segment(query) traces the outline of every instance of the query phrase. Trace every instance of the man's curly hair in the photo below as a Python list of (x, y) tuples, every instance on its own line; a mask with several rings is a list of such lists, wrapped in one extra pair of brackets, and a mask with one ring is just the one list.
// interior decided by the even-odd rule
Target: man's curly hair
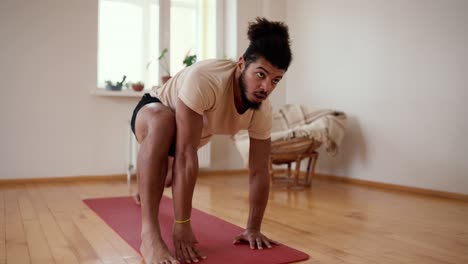
[(283, 22), (275, 22), (269, 21), (265, 18), (261, 18), (257, 17), (255, 21), (249, 23), (248, 32), (248, 37), (250, 41), (250, 44), (243, 56), (247, 66), (261, 57), (265, 58), (269, 63), (278, 68), (283, 70), (287, 70), (291, 62), (292, 58), (288, 28)]

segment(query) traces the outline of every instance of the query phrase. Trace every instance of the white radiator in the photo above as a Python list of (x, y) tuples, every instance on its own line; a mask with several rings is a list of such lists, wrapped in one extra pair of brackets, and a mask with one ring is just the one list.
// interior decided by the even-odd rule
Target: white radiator
[(206, 168), (210, 167), (211, 163), (211, 142), (208, 142), (208, 143), (199, 149), (198, 152), (199, 168)]

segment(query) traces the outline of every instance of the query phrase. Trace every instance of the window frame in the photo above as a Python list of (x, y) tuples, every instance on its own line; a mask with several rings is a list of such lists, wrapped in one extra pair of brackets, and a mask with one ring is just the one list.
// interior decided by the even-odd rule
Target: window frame
[[(159, 50), (157, 54), (159, 55), (164, 48), (170, 48), (170, 43), (171, 35), (170, 31), (171, 17), (171, 0), (98, 0), (98, 8), (100, 8), (101, 2), (118, 2), (132, 4), (142, 7), (143, 11), (143, 32), (147, 32), (149, 31), (148, 27), (150, 18), (150, 7), (152, 2), (158, 3), (159, 7), (159, 27), (158, 46)], [(224, 15), (224, 0), (214, 0), (216, 5), (215, 10), (215, 19), (216, 23), (215, 38), (215, 53), (217, 58), (224, 57), (224, 45), (223, 41), (224, 37), (223, 27)], [(142, 61), (145, 67), (150, 59), (149, 57), (150, 53), (149, 42), (150, 34), (143, 34), (142, 39), (144, 47), (142, 49)], [(171, 70), (171, 53), (170, 51), (165, 54), (167, 66)], [(158, 64), (158, 78), (159, 82), (157, 86), (161, 85), (161, 77), (165, 75)], [(149, 71), (145, 71), (142, 75), (145, 82), (149, 79)], [(184, 7), (187, 5), (180, 3), (175, 5), (178, 6)], [(194, 6), (198, 11), (200, 3), (199, 3)], [(146, 86), (144, 92), (152, 88)], [(98, 43), (98, 53), (99, 51), (99, 47), (100, 43)], [(159, 63), (158, 61), (154, 61), (152, 63)], [(99, 80), (99, 71), (97, 74)], [(206, 0), (198, 0), (202, 2)], [(193, 7), (192, 5), (188, 5), (189, 7)], [(99, 54), (97, 59), (99, 60)], [(99, 61), (97, 62), (99, 66)]]

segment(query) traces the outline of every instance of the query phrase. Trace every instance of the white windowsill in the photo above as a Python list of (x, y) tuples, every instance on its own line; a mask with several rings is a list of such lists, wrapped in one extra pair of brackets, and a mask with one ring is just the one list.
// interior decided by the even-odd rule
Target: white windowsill
[(125, 89), (118, 91), (107, 90), (102, 88), (97, 88), (91, 93), (98, 96), (118, 97), (140, 97), (149, 92), (149, 90), (145, 90), (138, 92), (132, 90), (126, 89)]

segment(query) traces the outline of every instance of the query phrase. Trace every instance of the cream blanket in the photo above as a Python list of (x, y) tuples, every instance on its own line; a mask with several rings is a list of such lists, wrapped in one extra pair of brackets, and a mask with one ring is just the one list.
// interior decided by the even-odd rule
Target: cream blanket
[[(321, 142), (325, 147), (327, 152), (331, 155), (336, 155), (345, 133), (347, 117), (345, 113), (328, 109), (316, 109), (305, 106), (293, 104), (289, 104), (281, 107), (278, 111), (273, 114), (273, 120), (271, 138), (272, 142), (282, 140), (286, 140), (294, 138), (309, 138)], [(247, 131), (241, 131), (233, 137), (235, 144), (246, 164), (248, 160), (249, 144), (249, 139)]]

